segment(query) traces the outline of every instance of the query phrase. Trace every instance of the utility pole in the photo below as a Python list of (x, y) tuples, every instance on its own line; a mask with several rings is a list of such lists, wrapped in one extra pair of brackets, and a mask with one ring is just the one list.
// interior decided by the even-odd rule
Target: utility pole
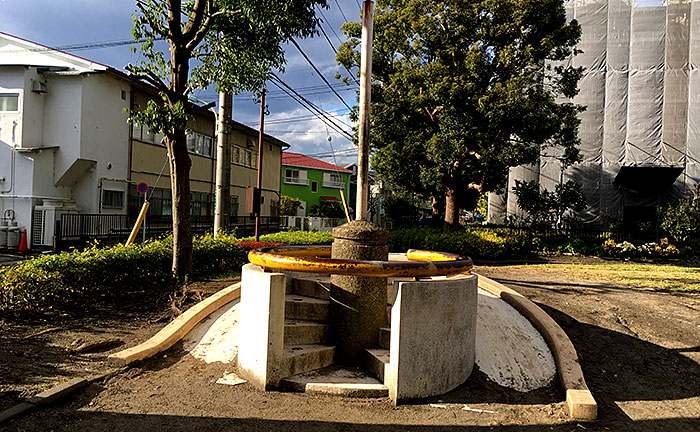
[(230, 120), (232, 116), (232, 94), (224, 93), (219, 93), (219, 113), (217, 117), (217, 153), (215, 203), (214, 233), (215, 237), (219, 233), (220, 229), (229, 227), (230, 199), (230, 151), (231, 149), (228, 137), (230, 133)]
[(367, 220), (368, 195), (369, 191), (368, 179), (369, 161), (369, 134), (372, 66), (373, 13), (373, 1), (366, 0), (363, 4), (363, 18), (361, 48), (361, 64), (359, 114), (359, 135), (357, 192), (356, 205), (357, 211), (355, 220)]
[(257, 206), (254, 206), (254, 211), (256, 211), (255, 228), (255, 241), (259, 241), (259, 233), (260, 217), (262, 205), (262, 190), (263, 156), (263, 144), (264, 126), (265, 104), (265, 96), (266, 90), (263, 88), (261, 92), (260, 111), (260, 126), (259, 135), (258, 152), (257, 175), (257, 187), (254, 195), (257, 196)]

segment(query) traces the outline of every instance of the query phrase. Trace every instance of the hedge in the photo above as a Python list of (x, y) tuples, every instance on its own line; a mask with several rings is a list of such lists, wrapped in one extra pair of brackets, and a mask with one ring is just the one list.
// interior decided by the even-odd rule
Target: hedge
[(449, 231), (433, 228), (422, 227), (391, 230), (389, 240), (389, 251), (405, 253), (408, 249), (423, 249), (455, 253), (468, 256), (474, 259), (485, 259), (492, 260), (512, 257), (526, 252), (518, 239), (504, 236), (488, 231)]
[[(40, 256), (13, 266), (0, 268), (0, 311), (38, 310), (49, 308), (73, 309), (81, 308), (100, 297), (116, 297), (132, 292), (171, 288), (174, 284), (171, 273), (172, 251), (172, 236), (129, 246), (120, 245), (99, 248), (96, 244), (81, 251), (73, 251)], [(231, 235), (214, 236), (207, 234), (193, 238), (193, 278), (239, 269), (246, 260), (246, 254), (243, 248), (237, 244), (237, 239)]]
[[(333, 237), (330, 232), (310, 231), (283, 231), (275, 233), (260, 236), (260, 241), (266, 242), (283, 243), (290, 245), (330, 245), (333, 241)], [(250, 241), (254, 239), (254, 236), (241, 239), (243, 241)]]

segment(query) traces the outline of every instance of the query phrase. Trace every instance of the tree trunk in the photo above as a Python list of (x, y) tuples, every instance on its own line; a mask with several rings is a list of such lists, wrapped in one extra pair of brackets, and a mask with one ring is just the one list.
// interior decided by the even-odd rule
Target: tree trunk
[(178, 282), (184, 282), (192, 269), (192, 234), (190, 212), (190, 180), (189, 176), (191, 160), (187, 151), (185, 129), (175, 131), (175, 141), (167, 140), (169, 157), (172, 201), (173, 236), (173, 250), (172, 273)]
[(445, 197), (446, 204), (445, 205), (445, 227), (453, 229), (457, 228), (459, 224), (459, 209), (457, 205), (456, 193), (456, 188), (452, 185), (448, 185), (445, 189), (446, 194)]
[[(192, 233), (190, 211), (190, 175), (191, 160), (188, 152), (186, 140), (186, 124), (173, 124), (172, 136), (165, 135), (169, 158), (172, 201), (173, 235), (173, 253), (172, 272), (177, 282), (185, 282), (192, 269)], [(171, 41), (170, 49), (171, 57), (170, 89), (172, 93), (168, 94), (168, 103), (172, 109), (179, 102), (186, 106), (187, 102), (186, 95), (187, 82), (189, 77), (189, 59), (190, 55), (184, 47), (175, 41)]]

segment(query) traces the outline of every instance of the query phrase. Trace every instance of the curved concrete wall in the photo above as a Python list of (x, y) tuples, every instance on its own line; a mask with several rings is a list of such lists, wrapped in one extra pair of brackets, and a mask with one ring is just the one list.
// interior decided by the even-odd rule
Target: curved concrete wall
[(391, 324), (390, 365), (385, 383), (389, 389), (390, 396), (394, 404), (407, 400), (443, 394), (465, 382), (472, 372), (475, 358), (478, 281), (475, 275), (466, 275), (451, 279), (410, 282), (399, 282), (396, 298), (392, 308)]

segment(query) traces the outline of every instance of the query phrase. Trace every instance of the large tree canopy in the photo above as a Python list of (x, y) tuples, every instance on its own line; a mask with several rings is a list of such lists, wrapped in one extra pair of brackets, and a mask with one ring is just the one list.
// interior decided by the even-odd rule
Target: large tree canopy
[[(192, 1), (172, 0), (136, 0), (137, 10), (134, 16), (133, 38), (141, 43), (139, 61), (127, 67), (129, 71), (154, 86), (160, 93), (162, 100), (149, 102), (142, 110), (132, 113), (132, 119), (164, 134), (169, 158), (172, 200), (173, 230), (173, 272), (178, 279), (183, 279), (191, 270), (192, 236), (190, 220), (190, 195), (189, 174), (191, 163), (186, 144), (186, 123), (189, 109), (188, 96), (192, 90), (214, 85), (219, 92), (260, 91), (272, 69), (282, 69), (285, 63), (284, 52), (280, 45), (292, 38), (311, 36), (317, 27), (314, 6), (326, 6), (326, 0), (196, 0)], [(160, 40), (167, 41), (168, 53), (158, 50), (156, 44)]]
[[(567, 164), (578, 160), (578, 114), (583, 108), (563, 100), (575, 96), (582, 71), (567, 64), (566, 60), (575, 54), (575, 46), (580, 36), (580, 28), (576, 22), (567, 23), (562, 0), (378, 0), (375, 14), (371, 119), (371, 146), (375, 149), (372, 164), (377, 173), (396, 189), (416, 192), (426, 197), (446, 197), (446, 224), (455, 224), (461, 201), (472, 200), (474, 204), (479, 192), (498, 190), (505, 186), (508, 168), (536, 161), (541, 147), (559, 146)], [(361, 23), (345, 23), (343, 29), (350, 39), (340, 49), (336, 59), (346, 67), (358, 66)]]

